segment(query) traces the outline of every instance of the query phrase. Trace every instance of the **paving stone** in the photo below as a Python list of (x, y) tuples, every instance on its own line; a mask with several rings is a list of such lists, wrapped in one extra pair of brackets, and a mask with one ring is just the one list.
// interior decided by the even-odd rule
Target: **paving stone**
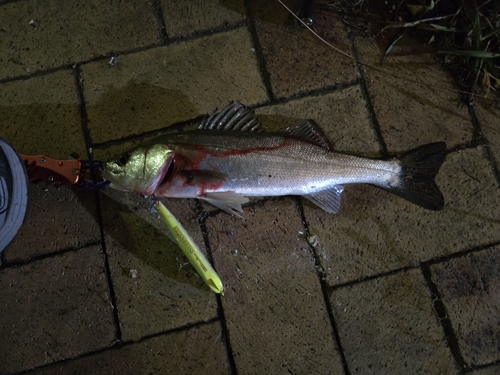
[(500, 247), (496, 247), (451, 260), (447, 262), (433, 265), (431, 268), (433, 279), (439, 290), (449, 318), (455, 331), (464, 360), (470, 365), (483, 365), (500, 360)]
[[(266, 63), (266, 68), (269, 73), (274, 95), (278, 97), (286, 97), (296, 93), (352, 81), (357, 78), (357, 69), (354, 61), (340, 54), (317, 38), (308, 30), (298, 26), (295, 19), (280, 3), (263, 0), (249, 2), (249, 4), (255, 17), (255, 27)], [(334, 14), (326, 16), (319, 13), (315, 30), (325, 40), (341, 50), (350, 53), (352, 48), (343, 25)], [(298, 2), (294, 2), (293, 10), (297, 10)], [(289, 1), (287, 5), (292, 6)]]
[(0, 84), (0, 119), (2, 136), (10, 141), (20, 153), (35, 155), (44, 154), (54, 158), (65, 159), (72, 153), (76, 153), (83, 157), (87, 156), (81, 123), (79, 104), (75, 86), (75, 80), (71, 70), (65, 70), (52, 74), (19, 81)]
[(365, 374), (369, 373), (380, 374), (456, 374), (453, 362), (445, 341), (443, 332), (434, 313), (429, 291), (420, 270), (410, 270), (410, 271), (364, 282), (335, 290), (331, 295), (331, 304), (348, 367), (352, 374)]
[(129, 138), (125, 141), (111, 143), (98, 145), (93, 148), (93, 157), (96, 159), (106, 161), (114, 160), (119, 156), (131, 149), (147, 143), (159, 141), (165, 136), (167, 136), (185, 131), (196, 130), (201, 122), (201, 118), (195, 119), (191, 122), (174, 125), (158, 131), (148, 134), (143, 134)]
[[(278, 131), (302, 118), (314, 118), (333, 142), (336, 150), (370, 156), (380, 153), (359, 88), (351, 83), (359, 76), (355, 65), (318, 41), (275, 2), (248, 1), (266, 62), (257, 63), (248, 27), (233, 28), (243, 20), (242, 0), (176, 2), (161, 0), (168, 35), (177, 42), (163, 47), (151, 0), (98, 2), (11, 0), (0, 2), (0, 79), (36, 73), (34, 77), (0, 84), (0, 132), (22, 152), (65, 158), (72, 152), (87, 156), (71, 63), (93, 60), (81, 66), (86, 101), (96, 158), (107, 158), (121, 151), (125, 145), (105, 142), (126, 137), (136, 145), (173, 123), (190, 120), (236, 99), (254, 105), (268, 100), (259, 68), (265, 63), (275, 97), (288, 97), (280, 104), (258, 108), (265, 124)], [(79, 247), (101, 238), (94, 207), (96, 194), (34, 185), (30, 191), (30, 213), (17, 241), (6, 251), (0, 271), (0, 338), (1, 374), (49, 364), (42, 373), (231, 373), (218, 321), (216, 296), (205, 286), (166, 235), (165, 226), (151, 210), (151, 202), (137, 195), (106, 189), (100, 196), (101, 212), (124, 344), (105, 350), (116, 337), (100, 249), (94, 247), (53, 256), (51, 251)], [(325, 303), (294, 199), (287, 198), (257, 203), (245, 208), (245, 222), (222, 213), (208, 219), (207, 225), (218, 271), (227, 289), (221, 300), (238, 373), (344, 373), (332, 336)], [(499, 193), (489, 165), (480, 148), (452, 153), (438, 180), (448, 203), (443, 213), (427, 212), (373, 187), (347, 187), (342, 214), (330, 216), (303, 199), (303, 204), (329, 284), (334, 285), (499, 240)], [(415, 270), (334, 290), (331, 300), (351, 373), (455, 373), (422, 276)], [(373, 104), (390, 152), (404, 151), (426, 142), (446, 139), (449, 147), (470, 141), (473, 133), (467, 110), (458, 106), (459, 96), (449, 91), (394, 81), (382, 74), (365, 71)], [(454, 85), (427, 56), (417, 57), (418, 51), (396, 47), (385, 65), (395, 72), (410, 70), (431, 83), (441, 80), (447, 88)], [(341, 23), (324, 9), (318, 13), (317, 32), (344, 51), (352, 50)], [(495, 322), (488, 314), (495, 310), (495, 278), (485, 278), (489, 287), (473, 301), (453, 310), (465, 316), (476, 301), (480, 322)], [(204, 250), (192, 200), (168, 200), (164, 201)], [(497, 159), (497, 111), (478, 103), (477, 117)], [(357, 41), (361, 57), (375, 55), (375, 65), (385, 48), (372, 47), (367, 40)], [(495, 335), (487, 330), (463, 345), (475, 348)], [(45, 258), (16, 268), (10, 263), (43, 254)], [(471, 373), (485, 375), (497, 373), (498, 364)], [(307, 90), (318, 90), (316, 96), (288, 101)], [(476, 356), (482, 364), (492, 356), (490, 347)], [(234, 29), (207, 37), (199, 36), (229, 26)], [(383, 371), (365, 366), (372, 359)], [(289, 0), (295, 12), (301, 0)], [(55, 268), (69, 265), (64, 276)], [(335, 295), (348, 305), (335, 305)], [(45, 69), (56, 69), (49, 74), (39, 73)], [(117, 62), (110, 65), (111, 53)]]
[(0, 348), (0, 373), (17, 372), (79, 355), (111, 345), (115, 339), (115, 327), (113, 322), (112, 309), (104, 268), (104, 260), (100, 247), (96, 246), (54, 257), (34, 262), (23, 266), (4, 269), (0, 272), (0, 313), (2, 317), (0, 324), (0, 334), (2, 341)]
[(47, 374), (69, 374), (73, 375), (100, 374), (184, 374), (192, 373), (221, 374), (229, 374), (230, 370), (227, 359), (226, 350), (222, 341), (221, 327), (218, 321), (210, 324), (197, 326), (187, 329), (143, 340), (138, 343), (127, 345), (117, 350), (109, 350), (81, 358), (58, 365), (51, 366), (38, 373)]
[(42, 70), (53, 68), (100, 56), (160, 42), (158, 27), (150, 2), (146, 0), (129, 0), (125, 2), (115, 0), (103, 2), (98, 0), (82, 2), (75, 0), (51, 0), (41, 3), (35, 0), (18, 1), (2, 5), (0, 13), (0, 23), (2, 27), (2, 37), (0, 41), (0, 49), (4, 51), (0, 57), (1, 66), (0, 78), (19, 76)]
[(342, 373), (342, 365), (334, 343), (332, 331), (308, 244), (301, 235), (302, 224), (293, 199), (271, 200), (263, 204), (245, 208), (244, 221), (223, 213), (208, 219), (206, 223), (216, 268), (225, 286), (225, 294), (222, 301), (236, 366), (239, 373), (301, 373), (306, 367), (308, 373)]
[(488, 244), (500, 240), (500, 223), (496, 219), (500, 214), (500, 194), (489, 163), (484, 157), (483, 148), (478, 148), (455, 152), (448, 156), (436, 180), (442, 191), (445, 198), (445, 208), (438, 212), (426, 210), (382, 190), (368, 185), (358, 186), (347, 186), (344, 194), (341, 212), (337, 215), (328, 214), (305, 202), (304, 208), (311, 235), (317, 236), (317, 250), (329, 284), (337, 284), (389, 271), (484, 244)]
[(183, 1), (181, 0), (162, 0), (162, 6), (163, 16), (165, 20), (167, 34), (170, 38), (188, 36), (212, 29), (221, 27), (243, 21), (246, 11), (242, 0), (230, 0), (232, 1), (219, 0)]
[(85, 97), (92, 140), (97, 143), (163, 128), (171, 124), (192, 119), (203, 114), (210, 113), (217, 107), (222, 107), (232, 100), (240, 100), (250, 105), (267, 99), (265, 88), (262, 83), (249, 33), (244, 27), (235, 30), (151, 50), (117, 57), (118, 63), (111, 68), (107, 61), (99, 61), (82, 66)]
[[(359, 57), (362, 62), (374, 66), (377, 70), (364, 67), (364, 72), (373, 106), (387, 147), (392, 152), (401, 152), (421, 144), (444, 140), (450, 148), (471, 140), (473, 136), (473, 127), (466, 107), (461, 105), (461, 95), (453, 91), (456, 88), (450, 75), (443, 67), (433, 60), (431, 46), (424, 45), (416, 40), (405, 37), (398, 43), (384, 63), (379, 64), (387, 46), (392, 42), (384, 41), (388, 44), (379, 45), (380, 41), (370, 41), (364, 38), (356, 38), (355, 44), (359, 52)], [(414, 82), (414, 80), (435, 85), (429, 86)], [(389, 74), (382, 73), (379, 69)]]
[(68, 187), (56, 188), (42, 184), (30, 184), (28, 192), (28, 208), (25, 221), (14, 240), (5, 251), (4, 259), (6, 262), (26, 260), (36, 256), (47, 254), (60, 250), (72, 248), (77, 248), (101, 239), (96, 211), (95, 194), (91, 192)]
[[(76, 92), (74, 75), (71, 70), (64, 70), (48, 75), (1, 84), (0, 95), (0, 122), (2, 126), (2, 136), (9, 140), (20, 153), (31, 155), (45, 155), (60, 159), (67, 159), (70, 154), (86, 159), (87, 153), (82, 130), (78, 98)], [(26, 220), (15, 241), (5, 252), (5, 261), (20, 260), (62, 249), (80, 246), (99, 239), (99, 230), (95, 216), (95, 205), (92, 201), (94, 194), (66, 188), (57, 189), (43, 184), (29, 186), (29, 204)]]
[(475, 375), (498, 375), (500, 372), (500, 365), (498, 364), (496, 364), (496, 365), (478, 370), (473, 371), (468, 374)]
[[(167, 235), (168, 230), (157, 213), (152, 211), (153, 201), (136, 194), (107, 189), (101, 196), (101, 206), (103, 217), (106, 245), (114, 288), (123, 340), (137, 340), (142, 337), (202, 321), (209, 320), (217, 316), (217, 304), (215, 295), (205, 284), (185, 258), (180, 248), (171, 241)], [(192, 200), (171, 199), (164, 202), (193, 238), (202, 250), (205, 246)]]
[(303, 119), (311, 119), (318, 124), (332, 144), (335, 150), (346, 152), (355, 152), (373, 156), (377, 154), (379, 150), (374, 131), (370, 124), (365, 102), (361, 95), (359, 85), (351, 87), (318, 97), (308, 97), (294, 100), (281, 104), (258, 108), (256, 112), (261, 123), (272, 132), (279, 132)]

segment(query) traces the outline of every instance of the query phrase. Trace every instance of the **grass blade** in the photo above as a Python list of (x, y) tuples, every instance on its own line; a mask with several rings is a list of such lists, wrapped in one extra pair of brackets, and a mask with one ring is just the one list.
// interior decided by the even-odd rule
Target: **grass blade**
[(404, 33), (394, 40), (391, 44), (387, 49), (384, 54), (383, 58), (382, 58), (381, 62), (384, 62), (385, 60), (393, 49), (397, 43), (404, 35)]
[(438, 51), (438, 53), (452, 55), (468, 57), (485, 58), (493, 58), (500, 57), (500, 53), (490, 52), (490, 51), (468, 50), (457, 50), (451, 51), (453, 50), (449, 50), (447, 51)]

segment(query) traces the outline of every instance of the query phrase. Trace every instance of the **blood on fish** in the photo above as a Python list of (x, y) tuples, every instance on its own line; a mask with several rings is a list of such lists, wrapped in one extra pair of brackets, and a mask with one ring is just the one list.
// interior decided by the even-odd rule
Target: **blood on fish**
[[(241, 155), (245, 155), (254, 152), (265, 152), (278, 150), (286, 145), (288, 139), (284, 138), (278, 145), (269, 147), (255, 147), (243, 149), (237, 149), (229, 150), (219, 153), (208, 150), (205, 146), (199, 144), (193, 145), (189, 145), (195, 147), (195, 149), (201, 153), (193, 162), (191, 167), (198, 170), (201, 163), (207, 156), (211, 156), (217, 158), (225, 158), (230, 156)], [(181, 143), (178, 144), (182, 145)]]
[(204, 184), (201, 186), (200, 187), (200, 195), (204, 195), (206, 194), (206, 190), (215, 190), (221, 187), (225, 182), (223, 179), (222, 181), (215, 183), (209, 184), (211, 183)]
[(207, 163), (207, 166), (211, 168), (211, 169), (215, 171), (219, 171), (219, 168), (211, 163)]
[[(189, 170), (200, 171), (200, 164), (209, 156), (216, 158), (224, 158), (236, 155), (245, 155), (254, 152), (268, 152), (277, 150), (285, 146), (288, 140), (285, 137), (278, 145), (269, 147), (255, 147), (243, 149), (237, 149), (229, 150), (219, 153), (209, 150), (204, 146), (200, 144), (190, 144), (185, 146), (194, 147), (198, 152), (197, 157), (192, 162), (188, 163), (184, 162), (184, 166), (189, 165)], [(207, 174), (207, 182), (202, 182), (197, 186), (200, 188), (199, 195), (205, 195), (207, 190), (215, 190), (221, 187), (225, 182), (225, 180), (218, 180)], [(183, 186), (192, 185), (186, 176), (182, 175), (183, 180)], [(207, 163), (207, 166), (211, 168), (214, 172), (220, 169), (211, 163)], [(182, 143), (177, 143), (177, 145), (181, 146), (185, 145)]]

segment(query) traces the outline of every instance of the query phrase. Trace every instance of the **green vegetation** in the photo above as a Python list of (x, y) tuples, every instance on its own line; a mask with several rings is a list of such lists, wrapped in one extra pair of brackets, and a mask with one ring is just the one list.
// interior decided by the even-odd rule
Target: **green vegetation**
[(498, 90), (500, 86), (500, 0), (423, 0), (419, 3), (415, 3), (416, 0), (409, 0), (400, 2), (395, 13), (400, 22), (391, 22), (383, 29), (404, 29), (401, 35), (396, 38), (386, 51), (385, 58), (389, 54), (406, 30), (417, 28), (424, 31), (429, 43), (436, 42), (438, 54), (444, 57), (445, 62), (451, 64), (453, 70), (459, 73), (459, 82), (465, 90), (472, 92), (480, 92), (488, 94), (492, 90)]

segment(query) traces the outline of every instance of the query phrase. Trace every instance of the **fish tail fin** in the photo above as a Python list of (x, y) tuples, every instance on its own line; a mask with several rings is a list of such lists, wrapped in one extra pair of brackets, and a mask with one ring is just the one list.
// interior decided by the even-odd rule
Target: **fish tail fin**
[(444, 205), (444, 199), (442, 194), (435, 182), (434, 179), (446, 157), (446, 144), (442, 141), (421, 146), (406, 153), (399, 159), (401, 170), (399, 177), (399, 181), (396, 185), (389, 188), (391, 192), (415, 204), (427, 209), (434, 210), (441, 210)]

